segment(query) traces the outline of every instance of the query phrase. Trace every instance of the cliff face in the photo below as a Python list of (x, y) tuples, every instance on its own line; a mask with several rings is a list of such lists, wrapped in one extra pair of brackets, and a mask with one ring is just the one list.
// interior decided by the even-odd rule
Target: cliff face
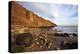
[(18, 27), (16, 26), (21, 27), (53, 27), (57, 25), (53, 23), (47, 20), (46, 20), (39, 16), (28, 10), (24, 8), (19, 4), (16, 2), (11, 2), (11, 28), (14, 27)]

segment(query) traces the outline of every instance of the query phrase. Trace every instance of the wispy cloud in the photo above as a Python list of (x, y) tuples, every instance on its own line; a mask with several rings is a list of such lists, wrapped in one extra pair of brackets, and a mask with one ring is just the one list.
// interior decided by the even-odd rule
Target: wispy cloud
[(47, 3), (43, 3), (29, 2), (19, 2), (18, 0), (18, 3), (27, 9), (28, 9), (43, 17), (46, 19), (47, 19), (54, 22), (58, 25), (77, 25), (78, 24), (77, 22), (78, 20), (77, 21), (78, 17), (78, 9), (77, 11), (78, 7), (77, 5), (65, 4), (59, 4)]

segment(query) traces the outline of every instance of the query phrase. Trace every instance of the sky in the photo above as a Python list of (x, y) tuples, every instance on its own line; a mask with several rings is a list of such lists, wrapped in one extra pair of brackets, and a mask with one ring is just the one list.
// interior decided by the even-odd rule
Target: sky
[(63, 4), (51, 3), (44, 3), (30, 2), (26, 2), (18, 1), (16, 2), (25, 8), (29, 10), (42, 17), (45, 19), (49, 20), (54, 23), (58, 25), (65, 26), (77, 26), (78, 24), (78, 5), (67, 4)]

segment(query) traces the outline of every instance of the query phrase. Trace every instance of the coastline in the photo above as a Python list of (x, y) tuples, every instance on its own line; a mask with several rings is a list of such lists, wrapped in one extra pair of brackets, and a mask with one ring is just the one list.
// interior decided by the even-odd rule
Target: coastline
[[(77, 45), (78, 44), (77, 41), (78, 41), (78, 35), (74, 33), (60, 33), (56, 31), (50, 31), (46, 29), (42, 29), (42, 28), (40, 29), (40, 28), (33, 28), (31, 29), (31, 28), (30, 29), (22, 29), (23, 31), (21, 31), (19, 30), (19, 31), (17, 31), (17, 33), (15, 33), (13, 32), (14, 34), (11, 36), (13, 38), (12, 43), (13, 45), (12, 45), (12, 49), (14, 47), (15, 49), (11, 51), (14, 51), (15, 49), (18, 49), (15, 46), (23, 46), (24, 49), (22, 50), (26, 52), (27, 51), (27, 52), (30, 52), (30, 51), (63, 50), (63, 49), (77, 49), (78, 47)], [(20, 38), (20, 36), (26, 36), (26, 38), (29, 36), (28, 34), (31, 34), (32, 37), (33, 37), (33, 39), (32, 38), (29, 38), (32, 39), (31, 41), (33, 41), (33, 43), (30, 43), (31, 45), (29, 47), (26, 47), (27, 45), (25, 46), (25, 44), (24, 44), (25, 42), (23, 41), (23, 42), (21, 41), (16, 42), (17, 39), (16, 38), (18, 38), (20, 41), (22, 38)], [(16, 43), (20, 43), (20, 45), (17, 45)], [(72, 48), (70, 47), (73, 46)], [(26, 34), (24, 35), (24, 34)], [(24, 40), (24, 38), (23, 39)], [(22, 35), (23, 34), (23, 35)], [(28, 35), (28, 36), (27, 36)], [(21, 42), (22, 42), (22, 43)], [(35, 49), (36, 48), (36, 49)], [(15, 52), (16, 52), (16, 51)]]

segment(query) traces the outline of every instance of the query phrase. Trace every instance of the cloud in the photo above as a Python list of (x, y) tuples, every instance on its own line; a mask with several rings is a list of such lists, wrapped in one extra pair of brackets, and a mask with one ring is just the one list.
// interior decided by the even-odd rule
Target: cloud
[(44, 18), (56, 23), (56, 24), (61, 25), (77, 25), (78, 23), (77, 24), (78, 10), (77, 11), (78, 7), (77, 5), (65, 4), (59, 4), (47, 3), (43, 3), (29, 2), (17, 2), (24, 7), (24, 8), (29, 9), (29, 10), (34, 12), (40, 16), (44, 17)]

